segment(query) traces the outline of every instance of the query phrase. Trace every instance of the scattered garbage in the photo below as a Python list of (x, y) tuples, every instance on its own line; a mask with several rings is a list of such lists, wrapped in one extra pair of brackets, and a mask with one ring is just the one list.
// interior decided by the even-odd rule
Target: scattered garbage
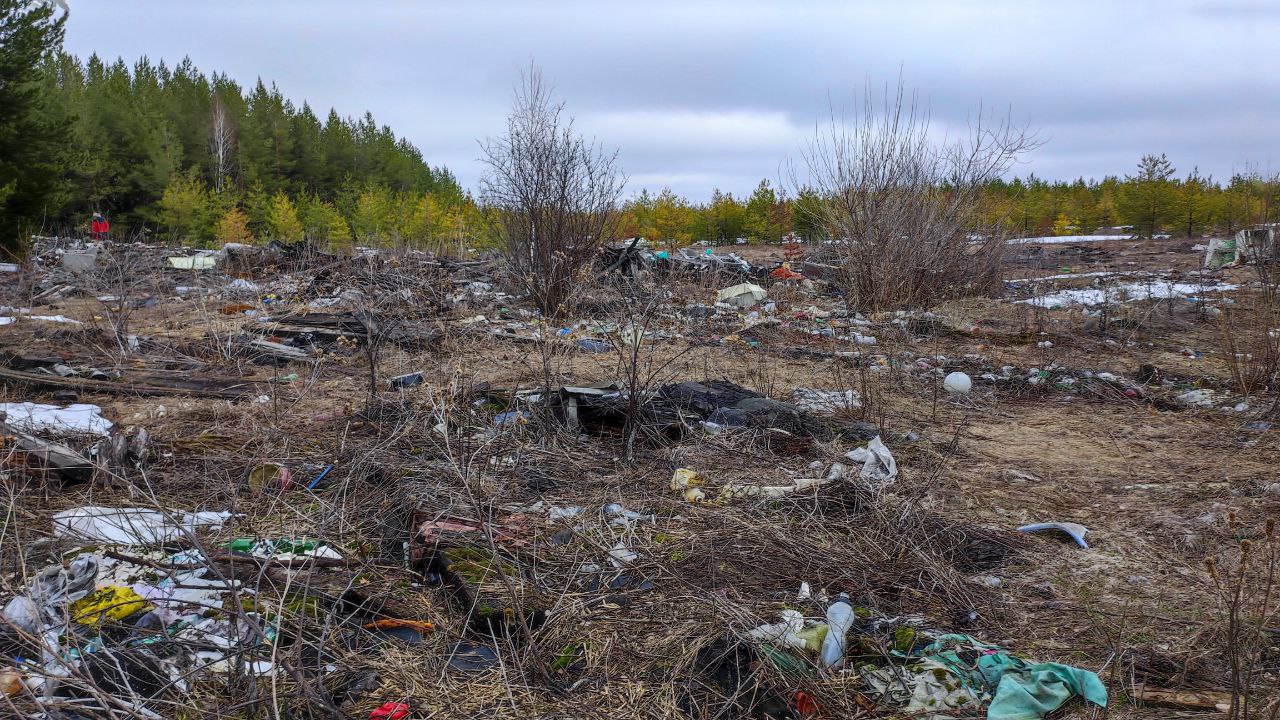
[(767, 292), (760, 286), (750, 283), (743, 283), (720, 290), (717, 294), (717, 303), (722, 303), (739, 308), (750, 308), (767, 297)]
[(674, 471), (670, 485), (672, 491), (680, 492), (685, 500), (689, 502), (698, 502), (705, 499), (705, 492), (699, 487), (705, 483), (705, 479), (695, 469), (681, 468)]
[(799, 635), (805, 627), (803, 614), (798, 611), (790, 609), (785, 609), (780, 612), (781, 621), (774, 623), (761, 625), (749, 631), (748, 636), (756, 641), (804, 650), (809, 647), (807, 640)]
[(369, 716), (369, 720), (404, 720), (410, 716), (411, 709), (408, 704), (400, 702), (391, 702), (389, 701), (372, 711)]
[(210, 270), (215, 268), (218, 263), (218, 259), (215, 255), (210, 254), (206, 255), (182, 256), (173, 256), (168, 258), (168, 262), (171, 268), (182, 270)]
[(1014, 301), (1018, 303), (1033, 305), (1051, 309), (1078, 305), (1093, 306), (1116, 304), (1138, 301), (1194, 298), (1204, 293), (1219, 293), (1238, 289), (1234, 284), (1198, 284), (1157, 279), (1146, 282), (1129, 282), (1107, 287), (1092, 287), (1067, 289), (1036, 297)]
[(1210, 408), (1214, 407), (1217, 401), (1217, 396), (1214, 391), (1207, 389), (1197, 389), (1185, 392), (1177, 396), (1176, 400), (1179, 404), (1188, 407)]
[(80, 601), (93, 592), (99, 569), (98, 559), (92, 555), (80, 555), (72, 561), (68, 569), (58, 565), (50, 565), (41, 570), (32, 581), (25, 595), (17, 595), (7, 603), (3, 611), (4, 619), (18, 629), (29, 634), (38, 634), (44, 624), (56, 622), (59, 616), (58, 608)]
[(860, 478), (882, 488), (893, 482), (897, 476), (898, 472), (896, 460), (878, 435), (864, 448), (862, 453), (852, 452), (848, 454), (849, 459), (862, 462), (862, 467), (859, 473)]
[(829, 414), (861, 408), (862, 404), (859, 393), (855, 390), (834, 391), (830, 390), (819, 390), (808, 388), (798, 388), (793, 392), (792, 399), (793, 404), (801, 410), (806, 412), (820, 414)]
[(230, 290), (234, 290), (252, 292), (257, 292), (261, 290), (261, 288), (258, 284), (243, 278), (235, 278), (226, 286)]
[(965, 635), (944, 634), (921, 651), (920, 658), (909, 667), (870, 667), (862, 670), (862, 676), (883, 698), (900, 707), (908, 715), (926, 714), (931, 717), (971, 713), (974, 707), (985, 707), (988, 720), (1034, 720), (1053, 712), (1075, 696), (1105, 708), (1108, 700), (1106, 687), (1095, 673), (1056, 663), (1031, 663), (1010, 654), (997, 646), (981, 643)]
[(424, 376), (422, 371), (414, 372), (394, 377), (389, 380), (389, 384), (392, 389), (402, 389), (422, 384), (424, 381)]
[(71, 621), (84, 625), (101, 626), (106, 619), (120, 621), (141, 611), (146, 607), (146, 600), (130, 587), (112, 585), (98, 589), (71, 604), (69, 609)]
[(1064, 533), (1083, 549), (1089, 547), (1085, 539), (1088, 529), (1082, 524), (1066, 522), (1045, 522), (1025, 525), (1018, 528), (1019, 532), (1036, 533), (1034, 532), (1055, 531)]
[(828, 630), (822, 644), (820, 659), (823, 666), (827, 668), (838, 668), (844, 664), (847, 644), (847, 636), (854, 619), (854, 611), (847, 594), (841, 593), (837, 598), (828, 608), (826, 614)]
[(95, 269), (97, 264), (98, 249), (95, 245), (68, 251), (62, 255), (61, 266), (72, 273), (79, 274), (89, 272)]
[[(48, 253), (24, 264), (22, 308), (0, 308), (1, 333), (14, 338), (0, 364), (9, 402), (3, 404), (3, 475), (54, 500), (21, 509), (19, 550), (5, 544), (11, 567), (44, 568), (12, 579), (3, 607), (6, 626), (35, 636), (35, 647), (12, 647), (0, 627), (0, 693), (88, 704), (67, 674), (90, 674), (121, 712), (160, 717), (170, 705), (148, 703), (155, 693), (209, 692), (192, 683), (215, 672), (238, 676), (216, 688), (255, 687), (254, 676), (283, 681), (298, 716), (367, 713), (374, 719), (450, 714), (432, 697), (366, 671), (400, 673), (399, 657), (435, 652), (454, 681), (504, 682), (510, 651), (571, 696), (622, 658), (667, 658), (636, 670), (636, 678), (676, 689), (671, 706), (688, 717), (834, 717), (867, 713), (1031, 720), (1072, 698), (1107, 702), (1090, 672), (1031, 660), (941, 627), (1006, 631), (974, 604), (1029, 585), (1003, 558), (1031, 547), (982, 509), (975, 520), (897, 476), (915, 463), (974, 458), (981, 485), (1047, 492), (1064, 476), (1043, 457), (1023, 471), (1013, 459), (987, 456), (1001, 442), (989, 416), (957, 447), (945, 442), (966, 401), (943, 404), (935, 418), (893, 405), (933, 388), (981, 397), (1015, 415), (1028, 405), (1049, 413), (1074, 400), (1149, 423), (1180, 407), (1206, 408), (1195, 423), (1221, 423), (1227, 443), (1266, 443), (1265, 400), (1245, 400), (1212, 371), (1223, 359), (1199, 339), (1167, 340), (1148, 314), (1089, 305), (1160, 296), (1161, 285), (1228, 288), (1188, 273), (1151, 282), (1136, 269), (1089, 273), (1076, 258), (1031, 258), (1023, 267), (1066, 269), (1017, 288), (1020, 312), (987, 315), (967, 306), (859, 314), (857, 298), (843, 296), (823, 243), (807, 243), (790, 265), (633, 241), (603, 251), (597, 269), (628, 280), (600, 291), (584, 286), (561, 317), (545, 317), (508, 287), (498, 258), (363, 247), (349, 256), (263, 245), (210, 254), (136, 246), (163, 281), (138, 290), (94, 288)], [(644, 380), (596, 356), (639, 341), (661, 362), (706, 347), (705, 359), (675, 362)], [(618, 309), (633, 281), (653, 288), (652, 316), (642, 323)], [(633, 649), (627, 629), (663, 627), (675, 614), (696, 623), (697, 637), (649, 633)], [(1035, 308), (1080, 300), (1095, 334)], [(373, 393), (360, 384), (374, 343), (384, 340), (399, 349), (384, 356)], [(1232, 504), (1270, 499), (1280, 485), (1260, 480), (1234, 488)], [(1087, 528), (1074, 523), (1038, 523), (1019, 530), (1060, 534), (1085, 547)], [(1199, 288), (1169, 310), (1208, 319)], [(113, 307), (137, 309), (123, 338), (113, 338)], [(1083, 644), (1069, 652), (1101, 667), (1106, 654)], [(1125, 353), (1148, 352), (1165, 366), (1149, 372)], [(396, 375), (426, 358), (441, 370)], [(930, 569), (961, 581), (939, 590)], [(71, 490), (45, 477), (94, 481)], [(917, 500), (918, 514), (903, 524), (903, 502)], [(217, 485), (228, 472), (253, 490)], [(1027, 354), (1030, 342), (1071, 351)], [(1040, 368), (1003, 364), (1033, 354)], [(742, 254), (765, 258), (772, 248), (749, 247)], [(1056, 291), (1054, 281), (1096, 285)], [(1131, 281), (1156, 292), (1126, 294)]]
[(530, 420), (530, 413), (523, 411), (509, 411), (495, 415), (493, 419), (493, 424), (497, 427), (511, 427), (526, 423)]
[(74, 404), (63, 407), (53, 405), (28, 402), (0, 403), (0, 420), (11, 427), (34, 433), (51, 433), (55, 435), (76, 434), (95, 435), (104, 437), (109, 436), (114, 423), (102, 416), (102, 410), (98, 405), (84, 404)]
[(0, 325), (8, 325), (16, 323), (20, 320), (29, 321), (49, 322), (76, 325), (83, 325), (81, 321), (67, 317), (63, 315), (36, 315), (29, 313), (25, 313), (17, 316), (0, 316)]
[(232, 516), (229, 512), (204, 512), (188, 513), (180, 511), (165, 513), (144, 508), (130, 507), (115, 508), (92, 506), (84, 506), (58, 512), (53, 515), (54, 535), (80, 541), (104, 542), (125, 546), (162, 544), (178, 539), (201, 528), (218, 529)]
[(280, 463), (264, 463), (253, 468), (248, 475), (249, 488), (256, 492), (262, 492), (267, 490), (278, 491), (288, 490), (291, 486), (293, 474), (290, 469)]
[(463, 642), (455, 645), (447, 656), (447, 664), (449, 668), (466, 672), (475, 672), (484, 671), (497, 664), (499, 660), (493, 649), (488, 646)]
[(972, 385), (972, 381), (969, 375), (963, 372), (957, 371), (953, 371), (944, 378), (943, 385), (945, 390), (954, 394), (967, 394), (971, 391)]

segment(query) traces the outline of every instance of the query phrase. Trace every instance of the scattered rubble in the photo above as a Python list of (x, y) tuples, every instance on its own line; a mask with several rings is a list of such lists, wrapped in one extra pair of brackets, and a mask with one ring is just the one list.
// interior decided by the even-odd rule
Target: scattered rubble
[[(183, 698), (221, 692), (287, 717), (525, 716), (627, 704), (620, 716), (761, 718), (976, 714), (1019, 720), (1119, 697), (1184, 709), (1217, 711), (1222, 668), (1203, 673), (1205, 687), (1186, 691), (1160, 670), (1213, 654), (1186, 644), (1209, 594), (1140, 630), (1166, 642), (1164, 664), (1123, 657), (1137, 687), (1095, 673), (1120, 660), (1087, 624), (1140, 603), (1171, 605), (1156, 586), (1191, 586), (1212, 544), (1245, 534), (1235, 519), (1274, 507), (1271, 395), (1243, 392), (1226, 367), (1212, 310), (1250, 287), (1238, 278), (1092, 266), (1061, 273), (1063, 262), (1115, 262), (1104, 238), (1017, 241), (1022, 264), (1006, 297), (864, 313), (801, 248), (672, 249), (633, 239), (607, 247), (562, 316), (542, 317), (512, 289), (496, 256), (478, 254), (461, 261), (417, 251), (364, 250), (344, 257), (297, 246), (187, 248), (42, 242), (23, 274), (26, 297), (0, 296), (1, 478), (13, 501), (4, 532), (0, 688), (28, 717), (115, 712), (166, 718)], [(1212, 460), (1240, 446), (1233, 468)]]

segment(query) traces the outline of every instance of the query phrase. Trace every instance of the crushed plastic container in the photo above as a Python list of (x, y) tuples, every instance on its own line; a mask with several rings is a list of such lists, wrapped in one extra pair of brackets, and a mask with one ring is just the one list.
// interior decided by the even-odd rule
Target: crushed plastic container
[(828, 607), (826, 615), (828, 623), (828, 631), (823, 641), (821, 650), (820, 659), (823, 666), (829, 668), (835, 668), (843, 665), (847, 641), (847, 634), (855, 618), (855, 614), (847, 594), (841, 593), (833, 603)]

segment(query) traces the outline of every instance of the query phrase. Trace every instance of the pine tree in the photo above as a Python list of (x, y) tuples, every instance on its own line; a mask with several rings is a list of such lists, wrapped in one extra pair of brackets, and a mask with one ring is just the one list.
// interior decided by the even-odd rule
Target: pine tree
[(207, 151), (208, 146), (206, 130), (212, 114), (213, 93), (208, 80), (195, 66), (189, 57), (185, 57), (172, 71), (164, 84), (162, 101), (166, 118), (175, 131), (182, 152), (181, 167), (185, 171), (194, 169), (198, 175), (205, 175), (207, 167), (212, 180), (212, 171)]
[(1066, 236), (1072, 234), (1073, 227), (1065, 212), (1060, 212), (1054, 220), (1053, 229), (1054, 236)]
[(30, 235), (51, 211), (56, 211), (70, 137), (70, 124), (63, 115), (51, 115), (42, 90), (41, 62), (51, 59), (61, 46), (66, 16), (55, 17), (51, 7), (22, 0), (0, 0), (0, 218), (6, 219), (0, 233), (0, 256), (18, 257), (25, 254)]
[(821, 196), (814, 190), (810, 188), (801, 188), (798, 193), (793, 203), (793, 223), (795, 231), (804, 242), (816, 242), (826, 237), (823, 222), (823, 202)]
[(748, 237), (759, 242), (775, 242), (780, 239), (785, 230), (778, 226), (775, 207), (779, 204), (776, 194), (770, 185), (767, 179), (761, 181), (746, 203), (743, 230)]
[(355, 176), (355, 142), (349, 126), (340, 118), (335, 110), (331, 109), (320, 135), (322, 160), (324, 170), (320, 192), (324, 197), (332, 197)]
[(746, 212), (741, 203), (734, 199), (731, 193), (722, 193), (718, 188), (713, 190), (712, 200), (702, 213), (704, 217), (703, 228), (707, 239), (716, 243), (732, 242), (743, 235), (745, 228)]
[(1134, 226), (1142, 236), (1150, 239), (1163, 224), (1170, 219), (1175, 197), (1175, 189), (1171, 180), (1175, 170), (1165, 155), (1156, 156), (1150, 153), (1139, 161), (1137, 175), (1126, 176), (1126, 184), (1119, 198), (1119, 210), (1121, 217)]
[(651, 217), (652, 230), (654, 239), (665, 243), (672, 248), (689, 244), (693, 239), (692, 229), (695, 213), (692, 207), (668, 188), (664, 188), (653, 202)]
[(292, 185), (295, 192), (302, 193), (315, 193), (321, 191), (324, 180), (324, 158), (321, 140), (321, 125), (310, 106), (304, 102), (300, 111), (292, 118), (290, 131), (291, 135), (292, 163), (295, 172)]
[(332, 251), (344, 251), (349, 249), (351, 245), (349, 227), (339, 211), (330, 203), (305, 194), (298, 201), (298, 215), (302, 224), (305, 238), (327, 248)]
[(1208, 186), (1212, 184), (1212, 179), (1200, 177), (1198, 167), (1194, 167), (1184, 182), (1179, 185), (1176, 200), (1176, 210), (1180, 225), (1188, 238), (1192, 238), (1202, 231), (1208, 220), (1210, 205)]
[(159, 217), (161, 224), (178, 238), (188, 239), (196, 236), (200, 229), (206, 213), (208, 203), (206, 190), (193, 170), (184, 175), (175, 175), (165, 190), (159, 203), (160, 209)]
[(249, 229), (249, 218), (237, 207), (233, 207), (226, 212), (219, 221), (215, 233), (215, 239), (219, 244), (236, 243), (252, 243), (254, 238)]
[(284, 192), (277, 192), (272, 197), (266, 209), (266, 216), (264, 224), (268, 235), (271, 239), (288, 243), (298, 242), (303, 239), (304, 234), (303, 227), (294, 204)]

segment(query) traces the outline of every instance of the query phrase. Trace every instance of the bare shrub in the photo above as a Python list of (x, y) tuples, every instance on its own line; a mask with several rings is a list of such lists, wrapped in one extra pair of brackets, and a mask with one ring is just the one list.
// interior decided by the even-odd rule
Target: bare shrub
[(1280, 279), (1276, 272), (1278, 262), (1259, 258), (1252, 265), (1256, 273), (1260, 290), (1252, 299), (1252, 304), (1241, 303), (1224, 307), (1219, 325), (1220, 333), (1219, 345), (1226, 358), (1228, 367), (1237, 389), (1245, 396), (1252, 396), (1275, 388), (1280, 378)]
[(490, 170), (481, 183), (482, 199), (491, 211), (496, 233), (505, 247), (505, 257), (515, 285), (527, 293), (544, 316), (562, 316), (576, 280), (587, 270), (602, 243), (614, 239), (617, 203), (626, 180), (616, 168), (616, 152), (607, 153), (594, 141), (588, 141), (575, 131), (573, 119), (564, 115), (562, 103), (553, 102), (551, 88), (545, 84), (536, 66), (523, 76), (505, 134), (483, 144), (484, 160)]
[(93, 295), (98, 303), (101, 316), (109, 327), (109, 335), (114, 345), (114, 354), (123, 361), (133, 354), (137, 340), (132, 334), (131, 321), (134, 310), (145, 300), (155, 285), (155, 277), (148, 270), (139, 251), (127, 245), (115, 247), (111, 252), (99, 252), (97, 266), (80, 280)]
[[(1213, 583), (1221, 628), (1221, 646), (1230, 668), (1231, 703), (1228, 713), (1229, 720), (1249, 720), (1253, 718), (1275, 718), (1280, 708), (1280, 699), (1274, 691), (1275, 684), (1267, 680), (1264, 657), (1270, 644), (1271, 622), (1277, 618), (1277, 570), (1280, 566), (1280, 543), (1274, 519), (1267, 519), (1261, 537), (1240, 540), (1230, 557), (1221, 562), (1209, 557), (1205, 562)], [(1229, 518), (1230, 528), (1237, 538), (1242, 534), (1238, 518), (1232, 513)]]
[(893, 95), (886, 90), (882, 109), (867, 90), (849, 122), (833, 113), (827, 127), (819, 129), (803, 153), (809, 184), (823, 199), (816, 220), (832, 239), (840, 272), (837, 281), (858, 307), (872, 310), (902, 306), (927, 306), (938, 300), (986, 293), (998, 288), (1000, 266), (1006, 246), (1003, 219), (982, 216), (979, 200), (984, 185), (1006, 173), (1019, 158), (1039, 144), (1034, 135), (1005, 118), (980, 113), (962, 137), (937, 139), (931, 129), (929, 116), (913, 96), (908, 97), (900, 80)]

